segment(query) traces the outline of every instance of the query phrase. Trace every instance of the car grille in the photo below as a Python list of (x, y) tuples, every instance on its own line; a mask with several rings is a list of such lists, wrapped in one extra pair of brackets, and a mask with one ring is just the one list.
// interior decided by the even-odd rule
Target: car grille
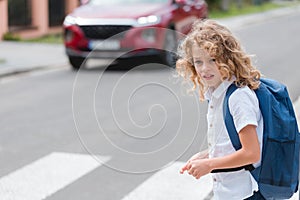
[(122, 25), (124, 26), (116, 25), (100, 25), (96, 26), (82, 26), (80, 27), (84, 33), (87, 38), (94, 39), (105, 39), (109, 38), (113, 36), (118, 38), (123, 37), (123, 34), (118, 34), (130, 29), (133, 26)]

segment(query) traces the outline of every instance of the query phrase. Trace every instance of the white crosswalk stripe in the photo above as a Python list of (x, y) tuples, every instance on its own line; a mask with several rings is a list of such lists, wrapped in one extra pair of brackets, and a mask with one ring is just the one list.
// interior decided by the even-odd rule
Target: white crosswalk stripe
[[(189, 175), (185, 174), (183, 175), (179, 174), (179, 169), (185, 164), (182, 162), (175, 162), (170, 166), (156, 173), (140, 185), (134, 190), (122, 199), (123, 200), (163, 200), (167, 199), (178, 200), (186, 199), (193, 200), (208, 200), (213, 199), (212, 190), (212, 179), (210, 174), (203, 177), (198, 180), (195, 179)], [(299, 200), (299, 192), (298, 192), (289, 200)]]
[(181, 175), (178, 170), (185, 164), (182, 162), (175, 162), (170, 166), (156, 173), (144, 182), (134, 190), (122, 199), (125, 200), (164, 200), (168, 199), (177, 200), (187, 199), (192, 200), (204, 200), (210, 193), (212, 189), (212, 179), (210, 175), (207, 175), (198, 180), (194, 179), (192, 176), (185, 174)]
[(96, 168), (103, 164), (99, 161), (106, 162), (111, 158), (107, 157), (101, 157), (99, 160), (89, 155), (65, 153), (60, 153), (54, 152), (32, 163), (21, 168), (20, 169), (5, 176), (0, 179), (0, 194), (1, 200), (42, 200), (60, 190)]
[[(46, 156), (15, 171), (5, 176), (0, 179), (0, 194), (1, 200), (42, 200), (48, 197), (62, 189), (111, 159), (110, 157), (97, 157), (100, 159), (96, 159), (90, 155), (54, 152)], [(173, 164), (157, 172), (124, 197), (122, 200), (164, 200), (168, 199), (177, 200), (187, 199), (192, 200), (208, 200), (212, 199), (212, 179), (210, 174), (203, 177), (198, 180), (195, 179), (186, 173), (182, 175), (179, 173), (179, 169), (184, 165), (184, 162), (174, 162)], [(299, 192), (298, 192), (289, 200), (299, 200)]]

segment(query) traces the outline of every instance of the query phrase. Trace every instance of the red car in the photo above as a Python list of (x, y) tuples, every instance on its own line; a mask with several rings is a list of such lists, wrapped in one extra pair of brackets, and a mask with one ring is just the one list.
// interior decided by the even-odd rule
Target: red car
[(179, 33), (185, 34), (189, 32), (192, 24), (195, 19), (202, 18), (207, 18), (208, 14), (207, 3), (203, 0), (89, 0), (84, 3), (65, 18), (63, 26), (64, 28), (64, 41), (67, 55), (71, 64), (74, 69), (79, 69), (87, 58), (106, 58), (115, 59), (142, 56), (153, 55), (161, 56), (164, 62), (170, 66), (174, 64), (174, 51), (177, 46), (178, 37)]

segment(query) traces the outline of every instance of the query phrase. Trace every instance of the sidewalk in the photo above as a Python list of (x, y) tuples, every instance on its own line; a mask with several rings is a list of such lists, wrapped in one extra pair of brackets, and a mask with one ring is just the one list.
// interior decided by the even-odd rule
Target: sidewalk
[(0, 44), (0, 77), (11, 75), (17, 73), (30, 71), (50, 67), (55, 67), (64, 66), (68, 65), (68, 60), (65, 54), (64, 46), (60, 44), (46, 44), (36, 43), (22, 42), (2, 41)]

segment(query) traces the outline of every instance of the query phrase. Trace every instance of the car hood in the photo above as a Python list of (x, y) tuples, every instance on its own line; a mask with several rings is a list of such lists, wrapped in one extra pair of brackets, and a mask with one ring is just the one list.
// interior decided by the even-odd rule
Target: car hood
[(111, 19), (120, 18), (127, 18), (136, 19), (139, 17), (145, 16), (158, 13), (161, 10), (165, 9), (166, 4), (156, 4), (150, 3), (152, 4), (140, 4), (130, 5), (98, 6), (93, 6), (87, 5), (79, 7), (80, 8), (75, 9), (71, 15), (75, 17), (86, 18), (107, 18)]

